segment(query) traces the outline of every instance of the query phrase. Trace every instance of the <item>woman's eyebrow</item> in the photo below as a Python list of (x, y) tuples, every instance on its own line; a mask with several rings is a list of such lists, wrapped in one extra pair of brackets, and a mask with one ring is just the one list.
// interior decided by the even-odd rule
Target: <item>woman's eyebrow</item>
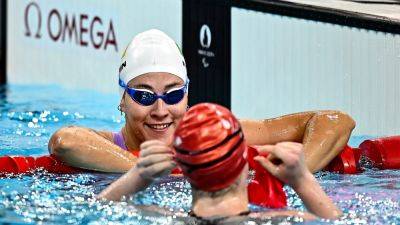
[(175, 82), (167, 85), (166, 85), (164, 89), (167, 90), (174, 87), (180, 86), (184, 85), (179, 82)]
[(137, 89), (145, 89), (153, 91), (153, 87), (149, 85), (145, 84), (135, 84), (137, 85), (133, 85), (130, 87)]
[[(154, 91), (154, 88), (151, 86), (147, 84), (137, 84), (133, 85), (129, 85), (129, 87), (137, 89), (146, 89), (152, 91)], [(182, 86), (181, 82), (172, 82), (174, 83), (167, 84), (164, 88), (164, 90), (167, 90), (178, 86)]]

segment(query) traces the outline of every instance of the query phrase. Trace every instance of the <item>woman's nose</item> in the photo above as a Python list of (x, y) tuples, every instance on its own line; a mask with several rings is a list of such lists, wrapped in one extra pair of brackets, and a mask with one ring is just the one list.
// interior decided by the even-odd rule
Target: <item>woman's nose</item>
[(166, 104), (162, 99), (157, 99), (153, 106), (153, 110), (151, 112), (151, 116), (156, 117), (161, 119), (166, 117), (168, 114), (168, 112)]

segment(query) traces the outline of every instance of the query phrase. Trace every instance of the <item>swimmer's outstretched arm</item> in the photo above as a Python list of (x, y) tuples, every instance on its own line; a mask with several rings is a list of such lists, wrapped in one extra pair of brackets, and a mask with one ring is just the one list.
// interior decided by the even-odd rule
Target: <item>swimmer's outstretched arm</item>
[(148, 179), (147, 180), (143, 178), (139, 175), (138, 170), (135, 166), (126, 173), (110, 185), (100, 193), (97, 197), (99, 199), (103, 199), (111, 201), (120, 201), (123, 196), (128, 197), (144, 189), (149, 186), (152, 182), (152, 180)]
[(283, 142), (276, 145), (271, 145), (259, 146), (258, 150), (261, 156), (262, 154), (269, 153), (268, 157), (258, 156), (254, 158), (258, 162), (273, 175), (293, 188), (302, 200), (309, 211), (315, 215), (323, 218), (334, 219), (342, 215), (341, 211), (332, 201), (323, 190), (315, 178), (307, 168), (304, 162), (303, 149), (302, 151), (303, 146), (301, 144), (292, 142)]
[(140, 155), (135, 166), (132, 168), (125, 174), (109, 186), (98, 195), (98, 198), (115, 201), (119, 201), (124, 196), (128, 197), (148, 187), (156, 178), (170, 174), (171, 170), (177, 165), (173, 159), (172, 149), (162, 141), (156, 140), (144, 141), (140, 146)]
[(248, 145), (257, 145), (274, 144), (285, 141), (296, 142), (303, 143), (306, 163), (310, 171), (314, 173), (324, 168), (335, 156), (339, 154), (346, 144), (355, 125), (354, 120), (348, 115), (339, 111), (315, 111), (311, 112), (307, 112), (292, 114), (276, 118), (263, 120), (240, 120)]
[(135, 165), (137, 158), (127, 151), (123, 150), (112, 142), (111, 140), (107, 138), (107, 134), (98, 132), (87, 128), (73, 126), (69, 127), (64, 127), (53, 134), (48, 144), (49, 152), (61, 160), (69, 165), (76, 167), (105, 172), (117, 172), (121, 173), (127, 171)]

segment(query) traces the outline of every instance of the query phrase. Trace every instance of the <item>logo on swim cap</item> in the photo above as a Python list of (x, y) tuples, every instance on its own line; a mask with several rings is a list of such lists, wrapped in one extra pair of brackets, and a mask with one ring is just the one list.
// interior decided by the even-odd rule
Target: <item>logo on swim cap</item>
[(175, 136), (174, 145), (176, 146), (180, 146), (182, 144), (182, 140), (178, 135), (176, 138)]
[(122, 55), (121, 59), (125, 57), (126, 56), (126, 52), (129, 46), (130, 45), (127, 45)]
[(230, 122), (224, 119), (221, 120), (222, 126), (226, 129), (230, 129), (231, 127), (231, 126)]

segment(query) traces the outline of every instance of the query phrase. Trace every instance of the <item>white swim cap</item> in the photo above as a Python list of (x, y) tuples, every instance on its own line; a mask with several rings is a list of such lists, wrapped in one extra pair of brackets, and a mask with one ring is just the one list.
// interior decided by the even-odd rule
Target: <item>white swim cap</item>
[[(188, 80), (185, 60), (178, 46), (170, 37), (160, 30), (152, 29), (147, 31), (140, 33), (134, 37), (125, 50), (122, 57), (119, 72), (119, 78), (127, 85), (130, 80), (140, 75), (151, 72), (165, 72), (173, 74), (181, 78), (185, 83)], [(119, 90), (120, 90), (121, 97), (124, 92), (124, 89), (120, 86)]]

